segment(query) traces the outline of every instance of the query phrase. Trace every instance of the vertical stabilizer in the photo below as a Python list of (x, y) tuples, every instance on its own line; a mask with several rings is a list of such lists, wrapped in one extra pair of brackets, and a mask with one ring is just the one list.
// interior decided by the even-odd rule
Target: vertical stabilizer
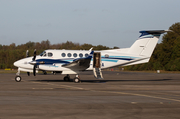
[(166, 32), (168, 31), (162, 30), (153, 30), (151, 31), (140, 31), (141, 34), (138, 40), (135, 41), (135, 42), (130, 48), (128, 52), (130, 54), (136, 55), (149, 57), (151, 56), (158, 41), (161, 34)]

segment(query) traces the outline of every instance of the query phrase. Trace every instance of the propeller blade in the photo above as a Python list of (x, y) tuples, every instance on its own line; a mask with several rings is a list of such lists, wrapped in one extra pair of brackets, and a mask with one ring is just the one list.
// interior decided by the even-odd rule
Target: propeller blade
[(34, 51), (34, 56), (32, 60), (35, 61), (36, 57), (36, 48)]
[(37, 65), (35, 64), (33, 68), (33, 75), (36, 76), (36, 71)]
[(27, 75), (30, 76), (30, 72), (27, 72)]
[(36, 48), (34, 51), (34, 56), (36, 56)]
[[(27, 50), (26, 53), (26, 58), (29, 57), (29, 50)], [(30, 72), (27, 72), (27, 75), (30, 76)]]
[(26, 57), (29, 57), (29, 50), (27, 50), (26, 53)]

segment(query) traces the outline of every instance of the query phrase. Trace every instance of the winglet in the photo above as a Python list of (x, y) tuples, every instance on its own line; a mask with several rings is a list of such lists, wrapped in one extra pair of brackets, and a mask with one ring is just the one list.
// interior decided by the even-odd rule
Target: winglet
[(91, 51), (89, 55), (87, 55), (89, 56), (85, 58), (92, 58), (94, 51)]
[(92, 51), (93, 47), (89, 49), (90, 53)]

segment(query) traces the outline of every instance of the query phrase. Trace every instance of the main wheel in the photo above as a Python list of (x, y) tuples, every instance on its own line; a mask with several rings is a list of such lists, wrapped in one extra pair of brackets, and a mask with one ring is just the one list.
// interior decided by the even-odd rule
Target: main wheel
[(56, 75), (56, 73), (57, 72), (53, 71), (53, 75)]
[(42, 74), (47, 75), (47, 72), (45, 71), (42, 72), (44, 73)]
[(16, 82), (20, 82), (21, 81), (21, 77), (20, 76), (16, 76), (15, 79)]
[(80, 79), (76, 77), (75, 76), (74, 81), (75, 83), (79, 83), (80, 81)]
[(64, 81), (70, 81), (70, 77), (66, 76), (64, 77)]

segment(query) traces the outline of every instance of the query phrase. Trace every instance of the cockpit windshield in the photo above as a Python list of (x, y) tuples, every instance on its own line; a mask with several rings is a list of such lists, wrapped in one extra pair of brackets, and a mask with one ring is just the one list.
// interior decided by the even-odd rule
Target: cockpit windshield
[(42, 56), (46, 56), (46, 51), (44, 51), (39, 55)]

